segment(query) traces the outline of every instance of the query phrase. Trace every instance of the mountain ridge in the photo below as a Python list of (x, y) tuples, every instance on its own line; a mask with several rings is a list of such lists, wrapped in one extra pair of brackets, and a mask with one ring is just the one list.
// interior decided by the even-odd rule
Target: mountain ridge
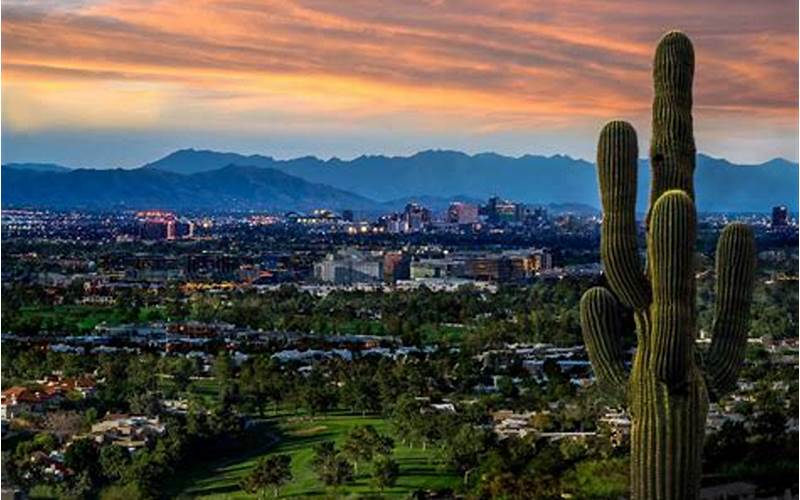
[[(351, 160), (330, 159), (325, 161), (315, 157), (303, 157), (280, 161), (268, 156), (252, 155), (244, 158), (261, 166), (279, 169), (313, 182), (318, 182), (373, 198), (381, 202), (419, 196), (450, 197), (456, 193), (472, 198), (484, 199), (494, 194), (512, 199), (543, 204), (576, 202), (599, 207), (599, 198), (594, 165), (587, 161), (560, 154), (549, 156), (528, 154), (512, 157), (489, 152), (473, 154), (450, 150), (424, 150), (409, 156), (362, 155)], [(765, 211), (774, 205), (785, 204), (797, 209), (797, 164), (783, 159), (773, 159), (757, 165), (741, 165), (700, 153), (697, 163), (696, 179), (699, 209), (706, 211)], [(171, 169), (178, 165), (185, 169), (200, 156), (205, 165), (210, 165), (209, 158), (215, 152), (192, 150), (180, 150), (148, 164), (148, 168)], [(646, 210), (648, 198), (649, 174), (648, 161), (644, 158), (640, 163), (637, 210)], [(225, 160), (231, 160), (231, 153), (225, 153)]]
[[(277, 171), (316, 185), (338, 190), (338, 194), (317, 192), (322, 197), (316, 202), (338, 202), (348, 198), (357, 206), (395, 209), (406, 199), (432, 200), (436, 207), (459, 197), (482, 200), (494, 195), (523, 202), (544, 205), (576, 203), (598, 208), (599, 200), (594, 164), (559, 153), (551, 156), (527, 154), (515, 157), (489, 152), (470, 154), (453, 150), (427, 149), (408, 156), (362, 155), (347, 161), (334, 157), (324, 160), (311, 155), (281, 161), (266, 155), (246, 155), (208, 150), (181, 149), (136, 169), (112, 169), (117, 172), (140, 172), (140, 180), (159, 172), (189, 177), (235, 165)], [(797, 164), (778, 157), (757, 165), (739, 165), (725, 159), (700, 154), (697, 161), (696, 182), (698, 209), (702, 211), (768, 211), (773, 205), (786, 205), (796, 211), (798, 197)], [(233, 192), (221, 193), (242, 206), (264, 207), (264, 201), (259, 199), (250, 202), (243, 196), (248, 192), (265, 194), (264, 179), (258, 180), (236, 171), (234, 177), (244, 177), (238, 187), (245, 190), (236, 197)], [(10, 168), (49, 173), (58, 176), (74, 172), (106, 172), (110, 170), (70, 169), (51, 164), (28, 164), (4, 165), (4, 171)], [(638, 211), (644, 211), (648, 200), (649, 172), (647, 159), (642, 159), (638, 184)], [(295, 209), (313, 204), (309, 189), (300, 197), (272, 190), (270, 194)], [(178, 189), (175, 200), (189, 200), (189, 195)], [(260, 184), (259, 188), (247, 186), (247, 182)], [(44, 194), (37, 199), (47, 203)], [(278, 187), (289, 181), (284, 177)], [(120, 196), (130, 196), (129, 192), (123, 191)]]
[(171, 209), (262, 210), (308, 210), (324, 206), (335, 209), (370, 209), (376, 204), (373, 200), (328, 186), (309, 182), (275, 169), (247, 166), (229, 165), (219, 169), (186, 175), (152, 169), (118, 169), (100, 170), (76, 169), (69, 172), (44, 172), (5, 167), (2, 194), (4, 206), (42, 206), (52, 208), (146, 208), (154, 206)]

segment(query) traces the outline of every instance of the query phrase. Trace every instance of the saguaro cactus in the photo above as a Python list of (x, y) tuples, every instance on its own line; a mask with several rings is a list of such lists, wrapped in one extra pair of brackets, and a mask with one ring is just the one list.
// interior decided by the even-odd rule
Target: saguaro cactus
[[(716, 253), (716, 307), (711, 348), (704, 363), (695, 352), (696, 326), (694, 252), (696, 236), (696, 214), (693, 184), (695, 153), (691, 115), (694, 54), (690, 39), (680, 32), (670, 32), (662, 38), (656, 52), (653, 69), (655, 93), (653, 107), (651, 152), (652, 183), (647, 221), (647, 269), (640, 263), (635, 216), (638, 150), (636, 132), (630, 124), (616, 120), (603, 127), (598, 144), (597, 163), (604, 218), (601, 236), (601, 256), (610, 290), (599, 286), (587, 291), (581, 301), (581, 317), (586, 347), (600, 383), (622, 389), (627, 395), (632, 420), (631, 451), (631, 491), (634, 499), (692, 499), (698, 497), (704, 429), (709, 398), (716, 398), (734, 385), (744, 354), (755, 263), (755, 244), (749, 227), (736, 223), (723, 229)], [(633, 309), (638, 345), (629, 375), (626, 371), (621, 344), (622, 308)]]

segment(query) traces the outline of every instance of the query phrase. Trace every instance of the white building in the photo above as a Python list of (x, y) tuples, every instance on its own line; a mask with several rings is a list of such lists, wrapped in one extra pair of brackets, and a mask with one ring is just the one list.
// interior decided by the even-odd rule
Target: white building
[(361, 283), (383, 282), (383, 256), (361, 252), (357, 250), (350, 249), (340, 251), (335, 254), (328, 254), (324, 260), (314, 265), (314, 277), (319, 281), (341, 285)]

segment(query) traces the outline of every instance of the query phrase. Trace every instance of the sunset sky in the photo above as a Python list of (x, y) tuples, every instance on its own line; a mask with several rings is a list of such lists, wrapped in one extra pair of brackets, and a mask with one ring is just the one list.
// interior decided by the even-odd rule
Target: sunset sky
[(646, 154), (651, 96), (650, 66), (653, 49), (663, 31), (679, 27), (692, 37), (696, 49), (695, 122), (698, 150), (740, 162), (759, 162), (778, 156), (797, 161), (798, 17), (796, 0), (615, 1), (475, 0), (330, 1), (198, 0), (82, 1), (78, 0), (4, 0), (2, 11), (2, 161), (50, 161), (72, 166), (133, 167), (185, 146), (285, 157), (307, 155), (353, 157), (363, 154), (407, 154), (430, 148), (460, 149), (469, 152), (494, 151), (510, 155), (562, 153), (593, 160), (597, 132), (605, 121), (619, 117), (632, 121), (639, 131), (641, 151)]

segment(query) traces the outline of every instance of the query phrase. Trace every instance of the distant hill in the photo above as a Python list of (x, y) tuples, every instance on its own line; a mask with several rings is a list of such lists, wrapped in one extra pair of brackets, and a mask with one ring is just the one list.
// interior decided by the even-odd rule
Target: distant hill
[[(175, 152), (143, 168), (182, 173), (206, 171), (230, 164), (243, 164), (277, 169), (312, 182), (325, 184), (391, 204), (393, 200), (425, 197), (448, 199), (457, 193), (464, 197), (483, 200), (494, 194), (531, 203), (547, 204), (578, 203), (594, 207), (599, 207), (596, 173), (591, 163), (564, 155), (546, 156), (527, 155), (515, 158), (492, 153), (471, 155), (454, 151), (424, 151), (408, 157), (362, 156), (349, 161), (337, 159), (323, 160), (310, 156), (287, 160), (276, 160), (268, 156), (254, 155), (250, 156), (189, 149)], [(700, 211), (767, 211), (773, 205), (786, 204), (796, 211), (798, 196), (798, 164), (779, 159), (756, 165), (738, 165), (702, 154), (697, 157), (696, 186)], [(646, 160), (640, 163), (639, 196), (639, 210), (643, 211), (647, 204), (649, 173)]]
[(4, 206), (36, 206), (56, 208), (133, 208), (244, 210), (308, 210), (319, 207), (364, 210), (377, 206), (372, 200), (338, 189), (310, 182), (274, 169), (230, 165), (216, 170), (184, 175), (152, 169), (132, 169), (94, 170), (78, 169), (65, 172), (39, 171), (9, 167), (3, 168), (2, 201)]
[[(56, 207), (162, 207), (212, 209), (273, 209), (302, 210), (324, 207), (333, 209), (346, 208), (369, 212), (399, 210), (412, 200), (438, 211), (444, 210), (453, 199), (477, 203), (493, 195), (534, 204), (549, 206), (552, 211), (590, 212), (599, 206), (596, 172), (592, 163), (562, 155), (544, 156), (527, 155), (515, 158), (492, 153), (471, 155), (453, 151), (424, 151), (408, 157), (362, 156), (349, 161), (337, 159), (324, 160), (308, 156), (285, 161), (258, 155), (251, 156), (188, 149), (178, 151), (138, 169), (128, 170), (115, 169), (103, 170), (72, 169), (50, 164), (23, 163), (4, 165), (3, 205), (38, 205)], [(695, 179), (700, 211), (768, 211), (772, 206), (782, 204), (796, 212), (798, 208), (798, 165), (779, 158), (757, 165), (737, 165), (724, 160), (699, 154)], [(649, 172), (647, 160), (640, 161), (638, 206), (643, 212), (648, 202)]]
[(160, 159), (142, 166), (146, 169), (154, 169), (186, 175), (215, 170), (227, 165), (245, 165), (259, 167), (273, 167), (274, 160), (270, 157), (258, 155), (247, 156), (235, 153), (229, 153), (206, 150), (185, 149), (174, 152)]
[(4, 165), (4, 167), (40, 172), (67, 172), (73, 170), (67, 167), (55, 164), (47, 163), (11, 163)]
[[(798, 208), (798, 164), (789, 162), (783, 159), (774, 159), (764, 163), (755, 165), (741, 165), (733, 164), (723, 159), (718, 159), (699, 154), (695, 178), (695, 189), (700, 208), (706, 211), (741, 211), (766, 212), (776, 205), (786, 205), (797, 214)], [(649, 170), (645, 162), (643, 170), (645, 186), (649, 186)]]

